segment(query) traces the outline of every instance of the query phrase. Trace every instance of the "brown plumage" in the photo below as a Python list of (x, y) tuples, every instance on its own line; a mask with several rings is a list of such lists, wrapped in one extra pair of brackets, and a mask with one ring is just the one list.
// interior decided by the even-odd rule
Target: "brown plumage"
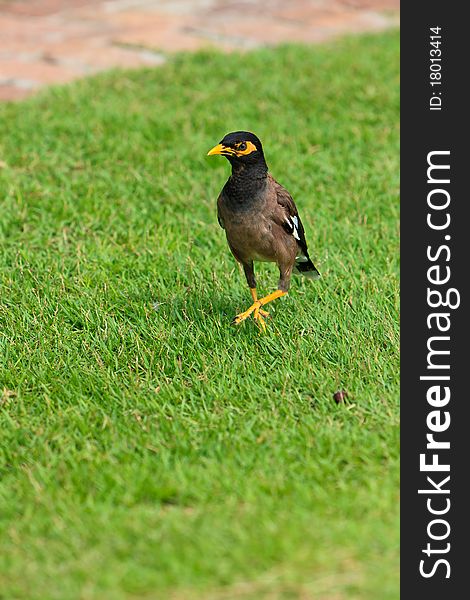
[[(238, 324), (252, 314), (263, 330), (265, 326), (263, 316), (269, 315), (260, 307), (288, 292), (293, 271), (315, 278), (319, 273), (309, 258), (304, 229), (294, 202), (288, 191), (279, 184), (268, 172), (260, 140), (254, 134), (247, 132), (235, 132), (227, 135), (208, 155), (220, 154), (226, 156), (232, 165), (232, 173), (219, 196), (217, 203), (219, 224), (225, 229), (228, 244), (235, 258), (243, 267), (253, 300), (252, 306), (246, 311), (236, 316), (234, 322)], [(258, 301), (253, 261), (275, 262), (278, 266), (280, 274), (278, 290)]]

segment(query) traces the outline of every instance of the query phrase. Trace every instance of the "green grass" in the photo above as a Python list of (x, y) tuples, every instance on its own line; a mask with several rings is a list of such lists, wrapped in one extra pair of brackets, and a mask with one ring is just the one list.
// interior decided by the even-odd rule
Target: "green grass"
[[(1, 193), (0, 412), (0, 598), (5, 599), (244, 599), (395, 600), (398, 596), (398, 101), (398, 34), (347, 39), (324, 47), (287, 47), (241, 55), (204, 53), (176, 56), (162, 68), (131, 72), (115, 72), (45, 92), (25, 102), (0, 106)], [(225, 159), (204, 156), (229, 130), (252, 129), (262, 138), (271, 172), (293, 194), (305, 225), (311, 253), (324, 277), (315, 282), (294, 278), (290, 296), (272, 305), (268, 333), (260, 336), (252, 320), (234, 329), (230, 318), (250, 304), (249, 292), (216, 221), (215, 200), (230, 171)], [(259, 292), (275, 290), (278, 274), (273, 265), (258, 266)], [(349, 390), (348, 402), (337, 406), (331, 395), (340, 387)]]

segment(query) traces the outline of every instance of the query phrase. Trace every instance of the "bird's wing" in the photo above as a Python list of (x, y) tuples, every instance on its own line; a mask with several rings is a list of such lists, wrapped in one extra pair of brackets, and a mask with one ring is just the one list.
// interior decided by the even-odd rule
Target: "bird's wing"
[(304, 228), (294, 201), (288, 191), (273, 178), (269, 175), (276, 194), (276, 198), (277, 204), (275, 208), (274, 214), (276, 222), (284, 228), (288, 234), (292, 235), (297, 241), (303, 253), (308, 257), (307, 245), (306, 241)]

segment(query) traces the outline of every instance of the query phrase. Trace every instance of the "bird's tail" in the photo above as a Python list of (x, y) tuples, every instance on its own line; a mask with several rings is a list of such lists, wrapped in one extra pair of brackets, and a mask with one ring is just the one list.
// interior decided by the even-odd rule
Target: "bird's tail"
[(294, 272), (302, 275), (307, 277), (311, 279), (317, 279), (321, 276), (319, 272), (311, 260), (308, 255), (302, 254), (296, 258), (295, 268)]

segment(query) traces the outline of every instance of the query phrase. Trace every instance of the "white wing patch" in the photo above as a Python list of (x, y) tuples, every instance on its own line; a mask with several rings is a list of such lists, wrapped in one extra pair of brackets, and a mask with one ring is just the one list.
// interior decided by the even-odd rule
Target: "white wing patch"
[(291, 219), (287, 218), (286, 222), (287, 222), (290, 228), (292, 228), (292, 232), (291, 232), (295, 239), (299, 240), (300, 242), (300, 238), (298, 232), (298, 217), (296, 216), (292, 216)]

